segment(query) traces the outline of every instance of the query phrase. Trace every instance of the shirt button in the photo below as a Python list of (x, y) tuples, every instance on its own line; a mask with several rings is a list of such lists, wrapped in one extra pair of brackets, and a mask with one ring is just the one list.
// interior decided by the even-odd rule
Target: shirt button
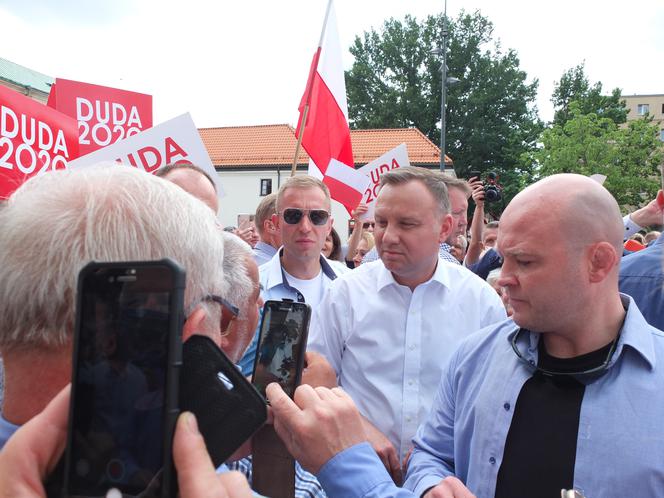
[(412, 386), (414, 382), (412, 379), (408, 381), (408, 383), (411, 387)]
[(496, 459), (494, 457), (490, 457), (489, 460), (489, 461), (492, 465), (496, 463)]
[(509, 411), (510, 407), (510, 404), (506, 402), (503, 406), (506, 411)]
[(410, 422), (412, 420), (411, 416), (407, 416), (406, 419), (407, 422)]
[(409, 346), (411, 347), (409, 348), (411, 351), (415, 349), (415, 345), (414, 344)]

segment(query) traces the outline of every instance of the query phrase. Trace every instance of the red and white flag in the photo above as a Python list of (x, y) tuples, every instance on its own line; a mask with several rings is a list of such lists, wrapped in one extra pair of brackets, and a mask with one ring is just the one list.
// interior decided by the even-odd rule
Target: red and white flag
[[(302, 129), (302, 145), (310, 157), (309, 174), (322, 179), (329, 187), (332, 198), (340, 202), (350, 211), (356, 207), (358, 202), (356, 194), (348, 195), (356, 189), (346, 183), (349, 188), (339, 185), (346, 182), (339, 177), (348, 179), (356, 176), (361, 183), (363, 175), (355, 171), (348, 122), (348, 114), (344, 73), (341, 58), (341, 47), (338, 35), (335, 12), (331, 0), (328, 4), (325, 20), (318, 48), (313, 58), (307, 84), (299, 107), (300, 115), (296, 132), (297, 137)], [(345, 174), (328, 177), (328, 169), (334, 159), (349, 169)]]
[(332, 196), (343, 204), (350, 210), (354, 209), (362, 200), (364, 194), (371, 181), (369, 177), (361, 173), (341, 162), (335, 159), (331, 159), (325, 174), (323, 180), (330, 190)]

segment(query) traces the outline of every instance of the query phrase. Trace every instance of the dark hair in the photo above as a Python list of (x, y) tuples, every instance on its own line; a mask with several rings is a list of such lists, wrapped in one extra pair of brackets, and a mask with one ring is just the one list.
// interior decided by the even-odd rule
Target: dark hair
[(328, 259), (343, 262), (341, 247), (341, 242), (340, 238), (338, 234), (334, 228), (332, 228), (330, 234), (332, 238), (333, 246), (332, 250)]
[(485, 229), (498, 229), (499, 227), (499, 221), (492, 221), (486, 224)]
[(210, 175), (201, 168), (195, 165), (188, 163), (181, 162), (183, 163), (177, 163), (169, 164), (158, 169), (154, 174), (158, 177), (164, 178), (170, 173), (176, 170), (187, 169), (194, 171), (202, 175), (209, 180), (213, 187), (216, 194), (217, 190), (216, 185)]

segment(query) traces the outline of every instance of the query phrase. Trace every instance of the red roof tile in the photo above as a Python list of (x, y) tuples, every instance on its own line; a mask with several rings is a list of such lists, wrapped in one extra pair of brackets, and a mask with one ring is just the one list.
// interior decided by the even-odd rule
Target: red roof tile
[[(207, 128), (200, 128), (199, 132), (214, 165), (218, 168), (235, 168), (245, 166), (258, 166), (291, 165), (296, 146), (296, 140), (293, 127), (286, 124), (273, 125)], [(414, 164), (435, 165), (439, 163), (440, 149), (416, 128), (395, 129), (350, 130), (355, 163), (359, 167), (369, 162), (402, 143), (407, 144), (410, 162)], [(298, 157), (298, 164), (307, 164), (310, 157), (301, 148)], [(451, 159), (447, 155), (446, 163), (451, 164)]]

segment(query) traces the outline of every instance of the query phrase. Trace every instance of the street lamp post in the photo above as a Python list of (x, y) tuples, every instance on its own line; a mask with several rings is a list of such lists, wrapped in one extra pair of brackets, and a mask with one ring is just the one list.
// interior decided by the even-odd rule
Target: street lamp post
[(442, 37), (443, 39), (441, 48), (434, 49), (430, 52), (435, 55), (442, 55), (443, 60), (441, 70), (441, 130), (440, 147), (441, 151), (440, 158), (440, 170), (444, 172), (445, 166), (446, 136), (446, 118), (445, 114), (447, 94), (447, 87), (460, 82), (458, 78), (447, 76), (447, 40), (448, 34), (446, 10), (447, 6), (447, 0), (445, 0), (445, 8), (444, 12)]
[(445, 169), (446, 135), (446, 118), (445, 113), (446, 105), (447, 83), (447, 38), (448, 34), (447, 23), (447, 17), (446, 13), (447, 9), (447, 0), (445, 0), (444, 5), (443, 27), (442, 34), (442, 57), (441, 80), (441, 116), (440, 161), (440, 170), (442, 173)]

